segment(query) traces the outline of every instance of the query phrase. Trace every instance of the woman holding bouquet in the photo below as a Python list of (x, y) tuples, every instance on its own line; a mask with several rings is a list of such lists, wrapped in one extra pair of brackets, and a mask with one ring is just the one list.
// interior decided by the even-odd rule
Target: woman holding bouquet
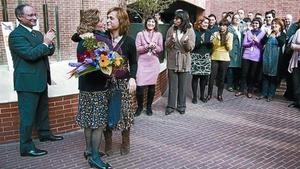
[[(107, 101), (108, 91), (106, 83), (108, 78), (100, 71), (95, 71), (88, 74), (79, 77), (79, 96), (78, 113), (76, 117), (76, 122), (80, 127), (84, 128), (84, 132), (86, 144), (86, 149), (84, 155), (91, 167), (103, 169), (112, 168), (109, 164), (102, 161), (99, 154), (99, 150), (102, 133), (107, 123), (107, 110), (108, 112)], [(87, 42), (85, 37), (90, 36), (95, 37), (97, 42), (104, 42), (108, 45), (110, 44), (108, 39), (103, 36), (103, 34), (98, 34), (95, 30), (98, 24), (102, 24), (99, 17), (100, 13), (97, 9), (91, 9), (84, 11), (80, 21), (80, 24), (77, 29), (77, 33), (82, 38), (77, 38), (79, 41), (77, 48), (77, 61), (83, 63), (87, 59), (91, 57), (91, 51), (86, 46)]]
[(150, 116), (153, 114), (152, 109), (152, 103), (154, 98), (155, 92), (155, 85), (160, 71), (159, 54), (163, 49), (163, 38), (161, 33), (157, 31), (158, 29), (158, 25), (157, 20), (153, 17), (148, 17), (145, 22), (145, 30), (138, 33), (136, 38), (136, 42), (137, 53), (139, 54), (138, 58), (137, 81), (137, 88), (136, 95), (138, 106), (134, 116), (139, 116), (142, 112), (143, 108), (144, 92), (144, 87), (148, 87), (147, 100), (147, 105), (146, 114)]
[[(136, 90), (136, 84), (135, 80), (137, 68), (136, 53), (136, 48), (134, 39), (133, 39), (127, 35), (127, 32), (130, 24), (128, 15), (125, 9), (119, 7), (115, 7), (108, 10), (107, 15), (107, 22), (108, 36), (110, 37), (112, 44), (114, 50), (119, 52), (123, 58), (124, 62), (121, 68), (113, 71), (113, 75), (115, 78), (118, 85), (122, 92), (121, 101), (121, 118), (117, 125), (113, 129), (122, 130), (122, 142), (120, 151), (121, 155), (125, 155), (129, 153), (130, 149), (130, 129), (133, 124), (134, 112), (131, 106), (132, 104), (132, 99), (131, 94)], [(107, 128), (104, 133), (105, 137), (105, 151), (107, 155), (112, 155), (112, 129)]]

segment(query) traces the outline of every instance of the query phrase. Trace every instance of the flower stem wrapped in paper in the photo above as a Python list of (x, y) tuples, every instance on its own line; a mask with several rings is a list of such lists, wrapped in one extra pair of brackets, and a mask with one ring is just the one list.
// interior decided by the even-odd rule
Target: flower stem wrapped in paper
[(94, 33), (86, 33), (79, 36), (83, 39), (83, 45), (86, 49), (85, 53), (80, 54), (77, 56), (78, 60), (78, 62), (74, 63), (69, 63), (69, 67), (70, 66), (75, 68), (69, 72), (70, 76), (70, 78), (74, 76), (77, 77), (82, 76), (88, 73), (100, 70), (103, 73), (110, 76), (112, 74), (113, 70), (113, 69), (117, 69), (122, 67), (124, 60), (122, 56), (117, 52), (110, 49), (108, 45), (108, 39), (104, 39), (102, 36), (102, 39), (97, 38)]

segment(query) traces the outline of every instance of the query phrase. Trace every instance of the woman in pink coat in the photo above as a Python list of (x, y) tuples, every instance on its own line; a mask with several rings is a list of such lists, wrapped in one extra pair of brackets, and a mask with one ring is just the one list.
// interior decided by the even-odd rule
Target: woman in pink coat
[(142, 112), (143, 108), (144, 92), (144, 87), (148, 86), (147, 103), (147, 107), (146, 114), (150, 116), (153, 114), (151, 106), (154, 98), (155, 92), (155, 86), (160, 70), (160, 65), (158, 55), (159, 57), (159, 53), (163, 51), (163, 38), (161, 33), (157, 31), (158, 24), (154, 17), (148, 17), (145, 22), (145, 29), (137, 34), (136, 41), (136, 45), (138, 56), (138, 65), (136, 78), (137, 84), (136, 96), (138, 105), (138, 107), (136, 111), (135, 116), (139, 116)]

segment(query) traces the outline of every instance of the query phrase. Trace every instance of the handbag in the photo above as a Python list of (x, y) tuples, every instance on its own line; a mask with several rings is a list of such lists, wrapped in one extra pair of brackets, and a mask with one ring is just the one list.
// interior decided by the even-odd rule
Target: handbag
[(121, 106), (122, 102), (121, 100), (122, 94), (122, 90), (114, 85), (112, 89), (111, 95), (109, 96), (108, 103), (108, 126), (109, 128), (113, 128), (117, 125), (120, 120), (121, 116)]

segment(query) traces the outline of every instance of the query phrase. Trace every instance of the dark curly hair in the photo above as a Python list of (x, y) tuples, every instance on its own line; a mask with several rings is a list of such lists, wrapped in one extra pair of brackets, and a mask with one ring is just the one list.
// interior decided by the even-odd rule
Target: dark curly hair
[(189, 14), (185, 11), (180, 9), (176, 11), (175, 12), (175, 19), (176, 17), (181, 19), (182, 22), (180, 26), (179, 27), (175, 27), (174, 26), (175, 30), (179, 29), (183, 32), (186, 33), (187, 29), (191, 28), (191, 22), (190, 24)]
[(156, 22), (155, 23), (154, 31), (158, 31), (158, 23), (155, 17), (153, 16), (148, 17), (145, 21), (144, 26), (146, 30), (148, 30), (147, 26), (147, 22), (151, 19), (152, 19)]
[(258, 17), (254, 18), (251, 22), (253, 25), (253, 22), (258, 22), (259, 24), (259, 28), (263, 27), (262, 26), (262, 20), (259, 18)]

